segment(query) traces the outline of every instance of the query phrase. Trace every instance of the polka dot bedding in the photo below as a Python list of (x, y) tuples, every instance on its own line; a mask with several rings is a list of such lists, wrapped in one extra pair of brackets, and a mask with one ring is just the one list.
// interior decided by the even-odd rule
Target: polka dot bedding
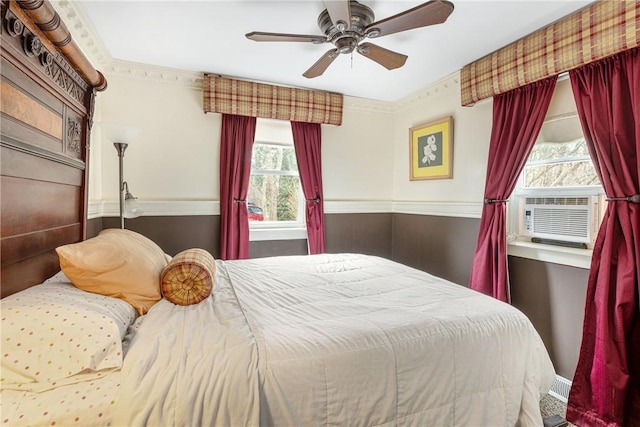
[(107, 371), (119, 369), (122, 365), (123, 357), (122, 341), (129, 327), (136, 320), (137, 313), (131, 305), (119, 299), (86, 292), (75, 287), (60, 273), (43, 283), (0, 300), (2, 335), (0, 385), (3, 390), (44, 391), (64, 385), (98, 378)]
[(2, 390), (0, 402), (0, 426), (23, 426), (27, 425), (48, 426), (110, 426), (112, 421), (114, 407), (120, 391), (121, 371), (116, 371), (91, 380), (56, 388), (43, 393), (35, 393), (11, 390)]

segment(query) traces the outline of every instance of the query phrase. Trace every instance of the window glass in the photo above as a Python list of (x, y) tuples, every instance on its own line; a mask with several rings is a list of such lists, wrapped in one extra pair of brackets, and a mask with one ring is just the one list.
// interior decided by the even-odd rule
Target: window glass
[(537, 142), (533, 148), (523, 171), (523, 188), (560, 187), (578, 187), (599, 185), (600, 183), (590, 158), (584, 137), (573, 141), (563, 142)]
[(252, 165), (247, 204), (250, 221), (277, 222), (288, 221), (301, 222), (301, 188), (294, 148), (290, 145), (283, 145), (272, 143), (255, 142), (253, 147), (252, 158)]

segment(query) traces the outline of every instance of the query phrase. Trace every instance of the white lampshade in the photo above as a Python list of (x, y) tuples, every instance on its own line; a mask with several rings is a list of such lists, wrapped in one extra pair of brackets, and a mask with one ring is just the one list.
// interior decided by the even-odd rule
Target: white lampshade
[(128, 191), (125, 197), (124, 211), (123, 214), (124, 218), (130, 219), (132, 218), (136, 218), (144, 214), (144, 212), (139, 206), (137, 202), (137, 198), (133, 197)]
[(133, 125), (120, 123), (106, 122), (97, 122), (98, 125), (103, 135), (112, 142), (130, 143), (141, 133), (142, 129)]

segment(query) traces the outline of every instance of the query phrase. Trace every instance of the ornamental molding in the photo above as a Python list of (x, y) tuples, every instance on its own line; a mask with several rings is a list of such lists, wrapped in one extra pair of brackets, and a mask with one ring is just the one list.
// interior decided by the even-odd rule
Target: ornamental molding
[(81, 157), (81, 123), (73, 118), (69, 117), (67, 121), (67, 151), (76, 155), (76, 157)]
[(27, 57), (34, 58), (38, 58), (38, 62), (47, 76), (66, 93), (81, 104), (84, 104), (84, 95), (90, 86), (87, 83), (60, 52), (51, 53), (44, 45), (38, 34), (34, 34), (7, 6), (3, 20), (3, 26), (6, 23), (7, 34), (14, 39), (19, 39), (23, 52)]

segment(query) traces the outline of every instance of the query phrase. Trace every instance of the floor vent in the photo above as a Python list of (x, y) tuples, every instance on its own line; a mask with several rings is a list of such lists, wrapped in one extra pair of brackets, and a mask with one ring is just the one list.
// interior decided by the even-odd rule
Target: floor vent
[(556, 375), (556, 379), (549, 392), (550, 395), (560, 400), (565, 403), (567, 403), (570, 389), (571, 389), (572, 382), (566, 378)]

